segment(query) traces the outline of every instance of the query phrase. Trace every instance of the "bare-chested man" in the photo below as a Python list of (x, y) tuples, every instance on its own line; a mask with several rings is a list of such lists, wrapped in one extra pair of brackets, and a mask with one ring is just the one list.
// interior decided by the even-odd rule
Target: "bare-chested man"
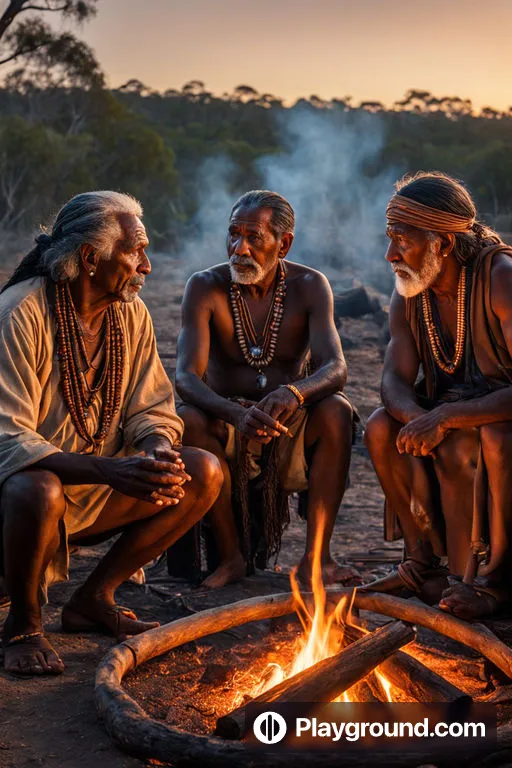
[[(247, 572), (235, 524), (232, 502), (233, 463), (238, 452), (249, 458), (247, 472), (250, 477), (257, 475), (260, 447), (274, 448), (280, 486), (287, 491), (308, 489), (306, 550), (299, 567), (299, 576), (306, 582), (310, 576), (314, 537), (325, 516), (321, 546), (324, 577), (329, 581), (340, 581), (353, 575), (350, 569), (338, 566), (330, 555), (329, 545), (337, 512), (345, 489), (351, 451), (353, 411), (348, 401), (341, 393), (348, 373), (333, 318), (333, 297), (328, 281), (319, 271), (285, 260), (294, 238), (294, 213), (289, 203), (278, 194), (267, 191), (246, 192), (235, 204), (230, 215), (227, 248), (229, 261), (193, 275), (186, 288), (183, 304), (183, 325), (178, 346), (177, 389), (184, 402), (178, 410), (185, 423), (184, 443), (207, 449), (218, 457), (224, 472), (224, 486), (209, 516), (220, 556), (220, 566), (206, 579), (205, 584), (215, 588), (242, 577)], [(304, 377), (302, 372), (310, 351), (313, 374)]]
[[(390, 241), (387, 257), (397, 277), (390, 313), (391, 339), (384, 365), (381, 396), (385, 407), (374, 413), (367, 426), (366, 442), (386, 497), (388, 512), (398, 515), (408, 554), (396, 573), (370, 586), (387, 591), (403, 587), (435, 597), (435, 584), (444, 585), (438, 557), (447, 553), (451, 584), (443, 592), (440, 607), (466, 619), (493, 613), (511, 598), (512, 516), (512, 249), (501, 241), (498, 235), (477, 221), (475, 205), (464, 186), (444, 174), (421, 173), (400, 183), (389, 205), (387, 233)], [(415, 383), (421, 365), (424, 378), (421, 384)]]

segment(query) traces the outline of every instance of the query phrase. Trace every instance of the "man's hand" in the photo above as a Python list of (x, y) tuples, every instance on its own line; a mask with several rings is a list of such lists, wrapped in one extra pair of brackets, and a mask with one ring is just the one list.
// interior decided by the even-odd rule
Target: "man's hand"
[(247, 439), (263, 444), (268, 444), (272, 439), (288, 434), (288, 429), (282, 424), (260, 408), (259, 403), (243, 410), (240, 415), (235, 425), (236, 429), (242, 433)]
[(282, 424), (286, 425), (294, 415), (300, 406), (297, 398), (289, 388), (282, 386), (265, 396), (258, 404), (258, 408), (268, 414), (273, 418), (277, 420)]
[(149, 456), (142, 452), (132, 457), (105, 459), (102, 463), (102, 472), (105, 483), (114, 489), (126, 495), (160, 506), (177, 505), (185, 492), (182, 486), (192, 478), (184, 471), (184, 465), (176, 451), (166, 448), (155, 451), (164, 450), (170, 460), (163, 460), (154, 456)]
[(160, 445), (162, 446), (155, 447), (149, 450), (144, 451), (145, 455), (154, 459), (174, 464), (178, 468), (185, 470), (185, 464), (179, 451), (169, 445)]
[(397, 449), (401, 454), (407, 453), (417, 457), (421, 457), (430, 456), (435, 459), (435, 449), (444, 439), (450, 431), (443, 423), (442, 412), (441, 408), (437, 408), (412, 420), (400, 430), (396, 442)]

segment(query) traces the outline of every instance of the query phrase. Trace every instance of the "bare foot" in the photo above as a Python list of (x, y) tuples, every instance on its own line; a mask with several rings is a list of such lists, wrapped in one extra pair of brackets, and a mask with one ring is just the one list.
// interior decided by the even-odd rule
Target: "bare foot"
[(492, 615), (496, 612), (499, 606), (499, 602), (497, 598), (488, 593), (479, 590), (471, 585), (460, 582), (450, 579), (451, 586), (443, 592), (442, 598), (439, 603), (439, 608), (444, 611), (451, 613), (459, 618), (466, 620), (470, 620)]
[(10, 641), (4, 643), (4, 665), (5, 671), (18, 676), (51, 675), (61, 674), (64, 670), (64, 664), (43, 633), (30, 636), (30, 634), (17, 636)]
[[(359, 574), (353, 567), (338, 564), (332, 559), (322, 564), (322, 581), (325, 586), (340, 583), (344, 586), (359, 586), (362, 582)], [(298, 566), (297, 575), (299, 582), (304, 589), (311, 589), (312, 585), (312, 564), (310, 558), (303, 557)]]
[(4, 625), (3, 641), (4, 661), (4, 669), (11, 674), (26, 676), (41, 675), (51, 675), (62, 674), (65, 665), (44, 635), (39, 621), (32, 623), (26, 622), (22, 625), (15, 623), (13, 616), (9, 614)]
[(211, 574), (202, 582), (201, 586), (212, 589), (216, 589), (241, 579), (246, 575), (246, 564), (242, 555), (239, 551), (236, 556), (231, 560), (220, 564), (215, 571)]
[(139, 621), (134, 612), (103, 597), (90, 597), (77, 592), (63, 608), (62, 615), (62, 627), (65, 632), (80, 632), (97, 631), (112, 635), (121, 641), (131, 635), (135, 635), (159, 626), (158, 622)]

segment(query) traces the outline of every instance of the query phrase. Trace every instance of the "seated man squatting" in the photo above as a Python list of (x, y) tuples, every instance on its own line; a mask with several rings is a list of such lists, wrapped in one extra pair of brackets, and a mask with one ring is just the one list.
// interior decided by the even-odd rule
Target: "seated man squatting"
[[(250, 191), (235, 203), (230, 215), (227, 242), (228, 262), (194, 274), (187, 283), (182, 308), (182, 329), (179, 337), (176, 388), (183, 401), (177, 409), (185, 424), (184, 443), (208, 450), (220, 460), (224, 481), (220, 495), (208, 515), (221, 564), (203, 581), (207, 587), (219, 587), (244, 576), (251, 549), (248, 492), (249, 481), (259, 476), (263, 487), (263, 522), (266, 555), (279, 552), (282, 530), (288, 519), (287, 493), (307, 490), (307, 528), (305, 552), (297, 572), (304, 584), (310, 580), (315, 536), (321, 536), (321, 557), (325, 581), (332, 582), (353, 578), (354, 570), (337, 564), (330, 555), (330, 539), (347, 481), (355, 413), (342, 391), (348, 373), (333, 316), (333, 296), (328, 281), (319, 271), (285, 260), (294, 238), (294, 211), (286, 199), (271, 191)], [(314, 373), (303, 376), (309, 356)], [(168, 553), (170, 566), (181, 542)]]
[(12, 603), (2, 632), (5, 670), (18, 674), (59, 674), (64, 665), (43, 633), (41, 603), (51, 582), (68, 578), (68, 543), (88, 546), (118, 535), (113, 545), (62, 611), (62, 627), (69, 632), (97, 629), (121, 638), (157, 626), (154, 622), (139, 621), (131, 611), (115, 604), (114, 593), (119, 584), (181, 537), (208, 510), (220, 491), (223, 476), (217, 459), (203, 450), (180, 447), (183, 424), (175, 412), (173, 391), (158, 356), (152, 323), (147, 309), (137, 295), (151, 269), (145, 250), (149, 246), (138, 202), (117, 192), (90, 192), (75, 196), (59, 211), (51, 233), (38, 235), (35, 248), (24, 258), (0, 294), (0, 528), (2, 535), (0, 567)]
[[(399, 183), (387, 209), (388, 258), (397, 278), (390, 310), (391, 339), (385, 358), (382, 382), (383, 407), (371, 415), (364, 437), (386, 497), (387, 535), (390, 539), (396, 515), (405, 541), (406, 557), (396, 573), (367, 586), (372, 589), (395, 591), (402, 588), (421, 593), (433, 603), (442, 596), (439, 607), (461, 618), (470, 619), (492, 614), (511, 601), (512, 579), (512, 251), (497, 234), (477, 221), (475, 204), (462, 184), (441, 173), (420, 173)], [(448, 569), (440, 567), (440, 557), (447, 555)], [(424, 377), (416, 384), (420, 365)]]

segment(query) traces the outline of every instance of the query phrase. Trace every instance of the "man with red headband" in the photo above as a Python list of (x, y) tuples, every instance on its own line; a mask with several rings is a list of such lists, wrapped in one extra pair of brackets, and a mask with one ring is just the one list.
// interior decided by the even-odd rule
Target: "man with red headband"
[[(396, 274), (396, 289), (391, 300), (390, 317), (391, 339), (385, 359), (382, 383), (382, 407), (371, 416), (366, 429), (366, 443), (386, 497), (386, 539), (393, 539), (398, 523), (405, 540), (405, 557), (396, 572), (368, 586), (385, 592), (407, 589), (435, 602), (441, 596), (440, 607), (464, 619), (494, 614), (512, 598), (512, 251), (495, 232), (477, 222), (475, 205), (463, 185), (442, 173), (421, 173), (400, 182), (387, 210), (387, 232), (390, 242), (386, 257)], [(445, 554), (448, 568), (440, 565)]]

